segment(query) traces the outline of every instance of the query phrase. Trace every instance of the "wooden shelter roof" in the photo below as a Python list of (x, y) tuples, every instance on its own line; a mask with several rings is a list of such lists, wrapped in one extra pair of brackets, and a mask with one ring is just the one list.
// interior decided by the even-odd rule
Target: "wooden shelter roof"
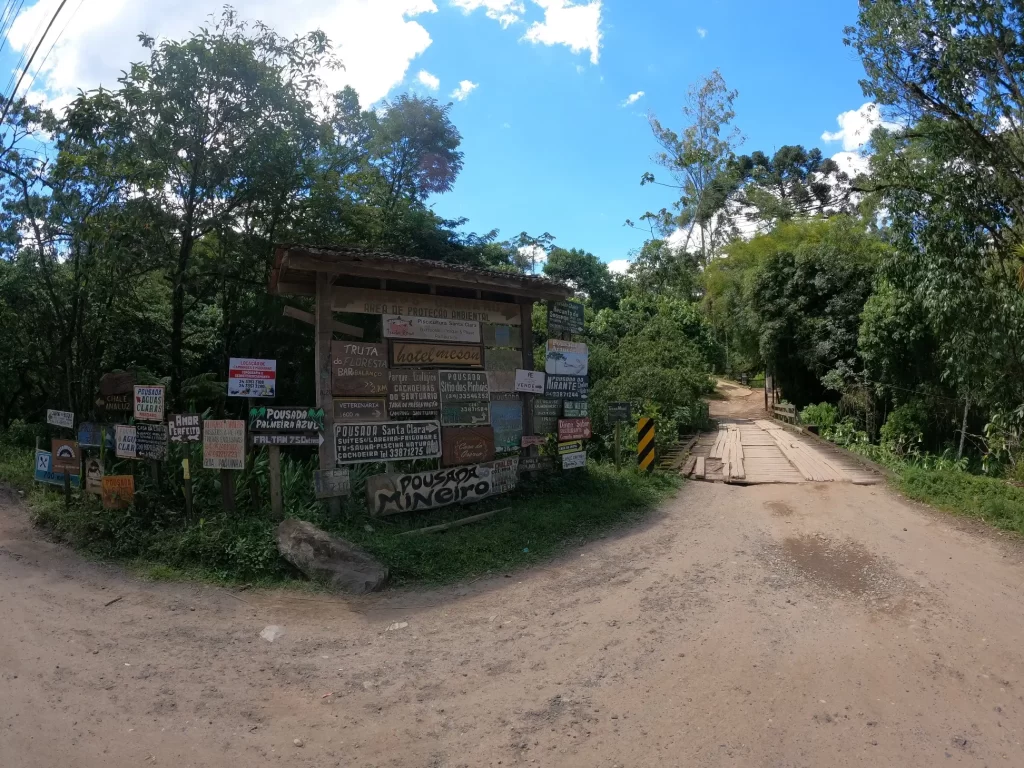
[(509, 272), (498, 269), (440, 262), (431, 260), (402, 256), (355, 246), (326, 247), (298, 245), (279, 245), (276, 249), (274, 266), (271, 272), (268, 289), (272, 295), (314, 295), (317, 273), (424, 284), (501, 294), (538, 301), (563, 300), (571, 296), (574, 291), (564, 284), (544, 277)]

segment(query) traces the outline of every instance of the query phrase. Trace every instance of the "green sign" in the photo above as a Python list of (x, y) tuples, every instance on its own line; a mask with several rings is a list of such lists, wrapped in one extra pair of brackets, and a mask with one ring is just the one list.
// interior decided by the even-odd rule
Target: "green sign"
[(533, 419), (534, 433), (539, 435), (557, 432), (557, 421), (561, 416), (562, 400), (557, 398), (535, 397), (532, 404), (533, 408)]
[(583, 304), (565, 301), (549, 305), (548, 318), (548, 334), (571, 333), (582, 333), (584, 329), (584, 319), (585, 313)]

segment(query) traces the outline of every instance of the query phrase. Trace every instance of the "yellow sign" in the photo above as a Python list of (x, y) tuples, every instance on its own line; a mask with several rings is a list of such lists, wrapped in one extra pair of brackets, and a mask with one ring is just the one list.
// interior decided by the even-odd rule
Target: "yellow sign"
[(637, 424), (638, 445), (637, 450), (639, 468), (644, 471), (650, 470), (653, 465), (655, 454), (655, 425), (653, 420), (648, 417), (640, 417)]
[(188, 458), (182, 459), (183, 479), (188, 480), (190, 479), (190, 469), (189, 462)]

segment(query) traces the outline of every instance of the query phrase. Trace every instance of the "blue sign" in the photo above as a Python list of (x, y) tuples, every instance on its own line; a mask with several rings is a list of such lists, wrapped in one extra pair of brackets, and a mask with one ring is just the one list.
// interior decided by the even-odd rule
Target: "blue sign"
[(113, 450), (115, 446), (114, 434), (114, 430), (113, 426), (94, 423), (92, 422), (84, 422), (79, 425), (78, 434), (78, 442), (81, 447), (100, 447), (101, 439), (101, 430), (106, 429), (104, 441), (107, 449)]
[(495, 450), (500, 452), (519, 451), (523, 432), (523, 414), (521, 401), (495, 401), (490, 403), (490, 419), (494, 432)]
[[(52, 457), (49, 451), (36, 450), (35, 457), (35, 468), (34, 479), (38, 482), (55, 485), (63, 487), (64, 483), (64, 473), (57, 473), (52, 471)], [(70, 481), (71, 487), (76, 489), (80, 487), (80, 475), (71, 475)]]

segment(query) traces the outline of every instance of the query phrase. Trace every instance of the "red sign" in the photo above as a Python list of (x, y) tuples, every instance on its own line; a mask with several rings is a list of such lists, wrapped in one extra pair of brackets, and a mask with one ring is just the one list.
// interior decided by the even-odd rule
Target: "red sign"
[(545, 445), (547, 438), (543, 435), (523, 435), (521, 439), (521, 447), (525, 448), (533, 446), (541, 446)]
[(591, 428), (591, 422), (589, 418), (576, 418), (572, 419), (558, 419), (558, 440), (562, 441), (582, 439), (590, 439), (592, 435)]

